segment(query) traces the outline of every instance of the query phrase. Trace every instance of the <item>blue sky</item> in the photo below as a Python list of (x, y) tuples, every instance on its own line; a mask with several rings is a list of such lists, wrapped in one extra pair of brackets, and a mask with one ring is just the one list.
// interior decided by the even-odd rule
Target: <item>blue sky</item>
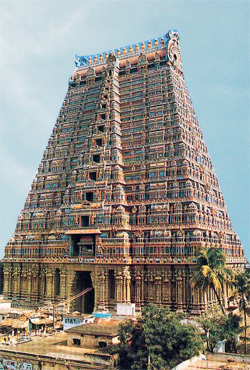
[(1, 76), (0, 95), (1, 101), (1, 132), (0, 160), (1, 172), (0, 257), (3, 257), (5, 244), (14, 232), (17, 218), (23, 206), (66, 93), (68, 80), (74, 70), (74, 56), (93, 54), (161, 36), (172, 28), (179, 30), (184, 75), (193, 103), (225, 200), (234, 229), (240, 237), (247, 256), (250, 261), (250, 198), (249, 179), (250, 175), (249, 102), (250, 93), (249, 82), (249, 34), (250, 14), (248, 1), (106, 1), (24, 1), (0, 0), (1, 17), (0, 50)]

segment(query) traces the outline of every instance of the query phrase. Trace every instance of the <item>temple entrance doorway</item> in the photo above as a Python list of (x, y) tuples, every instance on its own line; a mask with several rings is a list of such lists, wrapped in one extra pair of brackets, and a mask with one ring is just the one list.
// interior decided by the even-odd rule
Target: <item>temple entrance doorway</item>
[(73, 287), (73, 295), (75, 295), (83, 291), (88, 288), (93, 288), (85, 294), (76, 299), (73, 303), (72, 301), (72, 307), (75, 311), (79, 311), (81, 313), (89, 314), (93, 312), (94, 308), (94, 289), (92, 283), (91, 276), (91, 272), (89, 271), (76, 271), (75, 273), (75, 277)]

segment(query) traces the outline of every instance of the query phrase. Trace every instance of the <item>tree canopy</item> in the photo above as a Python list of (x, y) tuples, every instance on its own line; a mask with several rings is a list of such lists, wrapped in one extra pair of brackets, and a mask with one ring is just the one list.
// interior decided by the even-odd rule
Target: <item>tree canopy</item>
[(227, 317), (220, 311), (218, 307), (210, 307), (205, 314), (198, 319), (204, 330), (206, 340), (207, 344), (207, 350), (212, 353), (217, 346), (217, 342), (225, 340), (226, 344), (226, 352), (237, 352), (237, 346), (238, 336), (242, 330), (240, 327), (241, 318), (237, 315), (230, 313)]
[(231, 293), (231, 295), (229, 299), (232, 300), (237, 301), (238, 306), (241, 313), (243, 313), (244, 323), (244, 339), (245, 337), (244, 344), (244, 349), (245, 355), (247, 352), (247, 312), (249, 312), (250, 304), (250, 274), (249, 270), (245, 270), (235, 276), (234, 284), (234, 288), (235, 288)]
[[(200, 335), (196, 328), (188, 324), (182, 324), (179, 316), (175, 313), (170, 312), (167, 308), (161, 308), (152, 304), (147, 306), (143, 309), (142, 314), (136, 321), (128, 320), (124, 323), (120, 325), (119, 334), (120, 344), (113, 349), (113, 353), (119, 353), (121, 369), (141, 369), (141, 370), (149, 368), (156, 369), (170, 369), (174, 366), (183, 361), (198, 354), (203, 345)], [(149, 363), (152, 364), (150, 368)]]
[(233, 270), (226, 268), (226, 257), (220, 249), (213, 247), (208, 248), (203, 248), (201, 249), (197, 258), (197, 271), (193, 276), (191, 280), (191, 284), (193, 289), (200, 287), (203, 292), (207, 291), (210, 289), (212, 289), (217, 299), (221, 309), (224, 315), (226, 315), (225, 309), (222, 302), (220, 297), (220, 293), (223, 289), (223, 283), (226, 282), (231, 283), (231, 279), (233, 275)]

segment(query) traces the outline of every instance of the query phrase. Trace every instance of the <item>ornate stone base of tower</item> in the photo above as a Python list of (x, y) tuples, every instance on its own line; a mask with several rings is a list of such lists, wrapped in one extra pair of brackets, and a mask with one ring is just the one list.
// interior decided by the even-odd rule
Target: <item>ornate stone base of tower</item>
[(85, 313), (91, 313), (96, 310), (107, 310), (112, 311), (116, 310), (117, 303), (135, 303), (136, 311), (140, 311), (145, 304), (154, 303), (160, 306), (168, 307), (179, 312), (186, 312), (196, 315), (205, 311), (208, 305), (216, 303), (216, 299), (212, 292), (204, 294), (197, 290), (193, 294), (190, 285), (190, 280), (195, 264), (168, 264), (151, 260), (146, 264), (112, 264), (106, 263), (96, 264), (62, 263), (49, 264), (11, 263), (5, 264), (5, 276), (4, 293), (5, 297), (12, 300), (14, 306), (18, 306), (38, 308), (47, 302), (54, 303), (62, 303), (87, 288), (93, 288), (89, 293), (71, 302), (70, 310)]

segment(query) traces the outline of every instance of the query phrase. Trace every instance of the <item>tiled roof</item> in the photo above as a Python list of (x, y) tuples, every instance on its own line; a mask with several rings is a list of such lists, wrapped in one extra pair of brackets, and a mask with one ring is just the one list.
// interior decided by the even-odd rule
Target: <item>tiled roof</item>
[(118, 322), (114, 323), (115, 320), (111, 320), (109, 321), (105, 320), (102, 322), (85, 324), (81, 325), (65, 330), (66, 333), (71, 333), (89, 335), (93, 335), (112, 336), (117, 336), (118, 334)]

